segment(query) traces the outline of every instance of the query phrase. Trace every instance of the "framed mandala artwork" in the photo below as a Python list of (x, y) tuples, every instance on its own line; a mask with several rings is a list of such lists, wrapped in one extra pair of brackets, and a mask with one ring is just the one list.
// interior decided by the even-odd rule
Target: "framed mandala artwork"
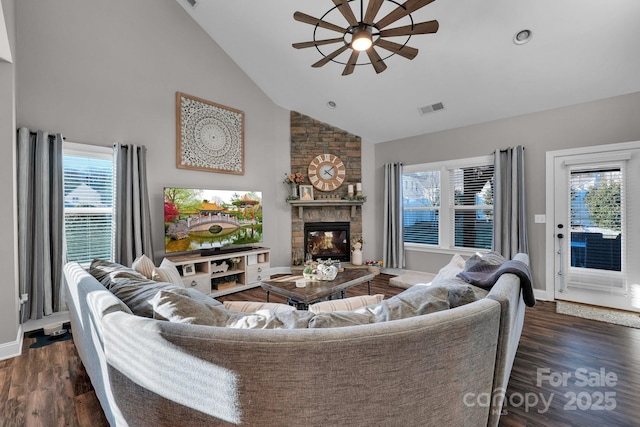
[(244, 112), (182, 93), (176, 92), (177, 166), (179, 168), (244, 175)]

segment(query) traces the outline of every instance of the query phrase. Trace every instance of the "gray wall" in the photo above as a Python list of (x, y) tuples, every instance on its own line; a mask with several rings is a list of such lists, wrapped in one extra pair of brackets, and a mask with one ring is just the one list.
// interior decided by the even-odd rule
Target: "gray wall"
[[(24, 0), (19, 2), (17, 11), (19, 60), (17, 64), (18, 74), (17, 115), (18, 125), (63, 133), (68, 141), (110, 146), (115, 141), (145, 145), (148, 150), (148, 182), (152, 212), (154, 248), (158, 260), (163, 256), (162, 189), (166, 185), (216, 189), (261, 190), (265, 203), (265, 245), (274, 249), (273, 261), (277, 266), (286, 263), (279, 248), (283, 241), (288, 246), (290, 230), (289, 221), (281, 221), (282, 212), (290, 213), (285, 203), (286, 189), (281, 179), (289, 166), (289, 113), (273, 104), (265, 95), (194, 22), (175, 0), (119, 0), (104, 2), (69, 0), (50, 2)], [(176, 169), (176, 127), (175, 96), (176, 90), (240, 110), (245, 111), (245, 175), (236, 175)]]
[[(4, 147), (3, 154), (0, 158), (0, 198), (3, 202), (0, 207), (0, 222), (3, 226), (1, 235), (3, 243), (0, 247), (0, 269), (3, 279), (0, 283), (0, 347), (6, 343), (12, 343), (0, 349), (0, 359), (5, 353), (12, 354), (19, 350), (16, 343), (18, 334), (18, 292), (16, 258), (17, 242), (16, 235), (15, 184), (15, 148), (16, 144), (15, 117), (15, 65), (0, 60), (0, 143)], [(1, 0), (14, 62), (16, 58), (15, 51), (15, 0)]]
[[(640, 140), (640, 93), (626, 95), (502, 120), (379, 144), (375, 146), (376, 185), (382, 186), (383, 180), (382, 166), (389, 162), (402, 162), (408, 165), (491, 154), (495, 149), (521, 145), (525, 146), (525, 168), (527, 183), (528, 206), (527, 211), (529, 232), (530, 256), (534, 278), (534, 288), (545, 289), (545, 224), (534, 224), (534, 214), (545, 214), (545, 156), (547, 151), (579, 147)], [(418, 252), (407, 252), (407, 268), (416, 270), (437, 272), (439, 268), (447, 263), (452, 255)], [(375, 228), (382, 227), (382, 197), (376, 199)]]

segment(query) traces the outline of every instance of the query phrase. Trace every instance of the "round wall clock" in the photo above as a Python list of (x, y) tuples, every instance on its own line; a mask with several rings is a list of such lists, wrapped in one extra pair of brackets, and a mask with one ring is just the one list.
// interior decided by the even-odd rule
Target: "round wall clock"
[(308, 174), (310, 181), (315, 188), (322, 191), (332, 191), (341, 186), (345, 179), (346, 175), (346, 168), (340, 158), (332, 154), (321, 154), (314, 158), (309, 165), (308, 170)]

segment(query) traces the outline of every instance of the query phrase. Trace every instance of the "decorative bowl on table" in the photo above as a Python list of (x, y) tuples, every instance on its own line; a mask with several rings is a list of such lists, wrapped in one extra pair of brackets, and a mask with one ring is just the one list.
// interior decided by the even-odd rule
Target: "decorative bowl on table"
[(303, 273), (304, 278), (310, 280), (323, 280), (328, 281), (333, 280), (337, 277), (338, 269), (333, 265), (317, 264), (319, 265), (307, 265), (304, 270)]

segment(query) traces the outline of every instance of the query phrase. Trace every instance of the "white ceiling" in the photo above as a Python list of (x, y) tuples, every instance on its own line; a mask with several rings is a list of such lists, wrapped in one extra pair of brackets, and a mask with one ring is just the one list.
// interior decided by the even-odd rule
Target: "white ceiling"
[[(335, 6), (331, 0), (298, 1), (292, 0), (199, 0), (194, 8), (185, 0), (177, 0), (193, 18), (261, 89), (279, 106), (302, 113), (362, 137), (364, 141), (377, 143), (423, 134), (640, 91), (640, 37), (638, 31), (640, 16), (640, 0), (437, 0), (412, 14), (415, 22), (437, 20), (440, 25), (438, 33), (412, 36), (408, 45), (420, 49), (417, 57), (411, 61), (396, 55), (385, 60), (387, 70), (377, 75), (371, 65), (358, 65), (351, 76), (342, 76), (343, 65), (331, 62), (318, 69), (310, 65), (322, 58), (316, 49), (293, 49), (292, 43), (312, 40), (314, 26), (295, 21), (292, 14), (297, 10), (318, 18)], [(520, 46), (513, 43), (514, 34), (523, 29), (530, 29), (534, 34), (529, 43)], [(442, 101), (445, 107), (442, 111), (421, 115), (418, 108)], [(348, 25), (336, 10), (324, 19), (340, 26)], [(376, 21), (388, 12), (392, 3), (386, 1)], [(338, 44), (326, 46), (326, 54), (338, 49)], [(339, 33), (329, 32), (318, 38), (338, 37)], [(334, 110), (327, 107), (329, 100), (338, 104)], [(359, 16), (358, 0), (351, 3)], [(388, 28), (407, 24), (402, 19)]]

